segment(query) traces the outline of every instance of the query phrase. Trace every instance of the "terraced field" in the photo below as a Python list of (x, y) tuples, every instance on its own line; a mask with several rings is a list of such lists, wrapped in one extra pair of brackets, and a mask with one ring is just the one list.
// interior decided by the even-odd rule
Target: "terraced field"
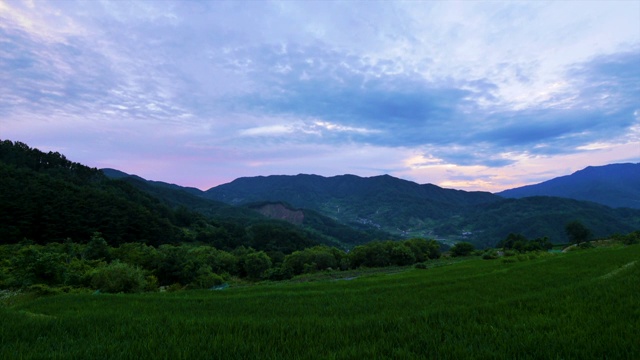
[(300, 282), (265, 283), (252, 286), (233, 286), (221, 291), (192, 291), (130, 295), (67, 294), (32, 298), (22, 296), (6, 297), (0, 309), (0, 358), (109, 359), (119, 358), (178, 359), (383, 359), (437, 358), (442, 359), (482, 358), (491, 359), (638, 359), (640, 353), (640, 245), (575, 251), (564, 254), (513, 257), (510, 261), (471, 259), (443, 266), (365, 275), (345, 281), (327, 280)]

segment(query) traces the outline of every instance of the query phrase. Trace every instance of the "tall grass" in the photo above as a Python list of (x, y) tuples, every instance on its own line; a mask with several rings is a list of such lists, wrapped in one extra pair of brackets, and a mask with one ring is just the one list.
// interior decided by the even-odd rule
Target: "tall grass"
[(215, 291), (198, 291), (128, 295), (67, 294), (40, 298), (0, 309), (0, 358), (84, 358), (237, 359), (343, 359), (384, 358), (403, 359), (418, 358), (589, 359), (594, 358), (631, 359), (640, 358), (640, 245), (623, 248), (596, 249), (509, 263), (499, 261), (471, 260), (432, 269), (363, 277), (348, 281), (324, 281), (308, 283), (277, 283)]

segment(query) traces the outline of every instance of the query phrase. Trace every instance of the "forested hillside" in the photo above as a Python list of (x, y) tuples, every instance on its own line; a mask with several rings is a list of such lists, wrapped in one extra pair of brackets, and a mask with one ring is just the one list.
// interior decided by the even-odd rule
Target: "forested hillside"
[[(249, 209), (239, 209), (222, 203), (217, 204), (218, 212), (227, 215), (218, 219), (190, 210), (183, 206), (174, 206), (138, 189), (125, 181), (108, 179), (101, 171), (67, 160), (64, 155), (54, 152), (45, 153), (21, 143), (6, 140), (0, 142), (0, 242), (6, 244), (28, 240), (39, 244), (67, 241), (87, 243), (95, 232), (101, 233), (109, 245), (116, 246), (123, 243), (137, 242), (156, 246), (186, 242), (198, 242), (210, 244), (222, 249), (233, 249), (240, 245), (251, 246), (261, 250), (275, 250), (289, 252), (323, 242), (339, 242), (321, 234), (309, 234), (286, 222), (271, 220)], [(285, 239), (258, 239), (257, 235), (265, 235), (265, 228), (290, 235)], [(197, 204), (204, 201), (211, 208), (211, 201), (183, 194)]]
[(93, 232), (101, 232), (112, 245), (133, 241), (154, 244), (184, 241), (184, 233), (179, 229), (174, 213), (155, 199), (122, 182), (108, 180), (99, 170), (69, 161), (63, 155), (56, 152), (45, 153), (19, 142), (1, 141), (0, 146), (0, 237), (2, 243), (13, 243), (26, 239), (41, 243), (67, 240), (87, 242)]
[(626, 233), (640, 228), (640, 209), (615, 209), (593, 203), (557, 197), (541, 197), (518, 199), (505, 199), (493, 194), (446, 189), (430, 184), (421, 185), (386, 175), (367, 178), (350, 175), (330, 177), (303, 174), (295, 176), (277, 176), (242, 178), (206, 191), (205, 196), (232, 204), (241, 204), (259, 201), (284, 201), (299, 207), (310, 208), (344, 223), (359, 227), (380, 229), (404, 237), (416, 236), (434, 238), (445, 241), (468, 241), (479, 247), (492, 247), (511, 233), (521, 233), (532, 238), (547, 237), (554, 243), (568, 242), (564, 227), (567, 222), (578, 220), (586, 224), (596, 237), (609, 235), (613, 233)]
[(569, 175), (555, 178), (544, 182), (503, 191), (496, 194), (508, 198), (520, 198), (534, 196), (554, 196), (594, 202), (612, 207), (626, 207), (640, 209), (640, 163), (626, 163), (622, 164), (613, 164), (602, 166), (591, 166)]
[(233, 206), (194, 195), (197, 189), (187, 189), (159, 182), (149, 181), (112, 170), (110, 174), (114, 179), (107, 177), (102, 171), (67, 160), (65, 156), (56, 152), (46, 153), (22, 143), (5, 140), (0, 143), (0, 243), (16, 243), (25, 239), (41, 244), (68, 240), (85, 243), (98, 231), (110, 245), (137, 242), (153, 245), (195, 242), (205, 243), (221, 249), (232, 250), (239, 246), (250, 246), (257, 250), (290, 252), (318, 244), (324, 244), (346, 248), (378, 239), (385, 240), (393, 237), (380, 231), (358, 231), (310, 211), (301, 227), (279, 219), (271, 219), (247, 207)]

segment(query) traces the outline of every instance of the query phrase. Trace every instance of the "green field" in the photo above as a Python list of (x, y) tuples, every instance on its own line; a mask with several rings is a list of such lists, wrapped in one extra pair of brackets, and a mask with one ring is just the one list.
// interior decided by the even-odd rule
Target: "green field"
[(640, 246), (621, 246), (577, 251), (564, 254), (509, 258), (512, 262), (474, 258), (449, 264), (439, 259), (441, 265), (426, 269), (407, 269), (400, 272), (363, 275), (349, 280), (322, 280), (307, 282), (264, 283), (251, 286), (233, 286), (221, 291), (190, 291), (128, 295), (65, 294), (32, 298), (22, 296), (4, 297), (0, 312), (0, 359), (42, 358), (77, 359), (147, 358), (152, 359), (355, 359), (468, 358), (491, 359), (640, 359)]

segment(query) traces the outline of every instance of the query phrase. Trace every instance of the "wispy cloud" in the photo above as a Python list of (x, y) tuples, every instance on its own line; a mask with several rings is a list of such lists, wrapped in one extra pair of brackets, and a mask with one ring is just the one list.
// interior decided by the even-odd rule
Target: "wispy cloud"
[(32, 145), (66, 150), (70, 157), (92, 164), (105, 164), (135, 172), (138, 167), (157, 179), (168, 180), (180, 172), (182, 183), (204, 186), (246, 175), (311, 172), (327, 175), (353, 172), (368, 175), (385, 172), (419, 181), (487, 189), (523, 182), (528, 173), (563, 175), (567, 158), (575, 167), (640, 158), (640, 149), (634, 150), (640, 135), (640, 33), (637, 26), (638, 2), (367, 2), (171, 2), (135, 1), (65, 2), (13, 1), (0, 3), (0, 137), (24, 141)]

